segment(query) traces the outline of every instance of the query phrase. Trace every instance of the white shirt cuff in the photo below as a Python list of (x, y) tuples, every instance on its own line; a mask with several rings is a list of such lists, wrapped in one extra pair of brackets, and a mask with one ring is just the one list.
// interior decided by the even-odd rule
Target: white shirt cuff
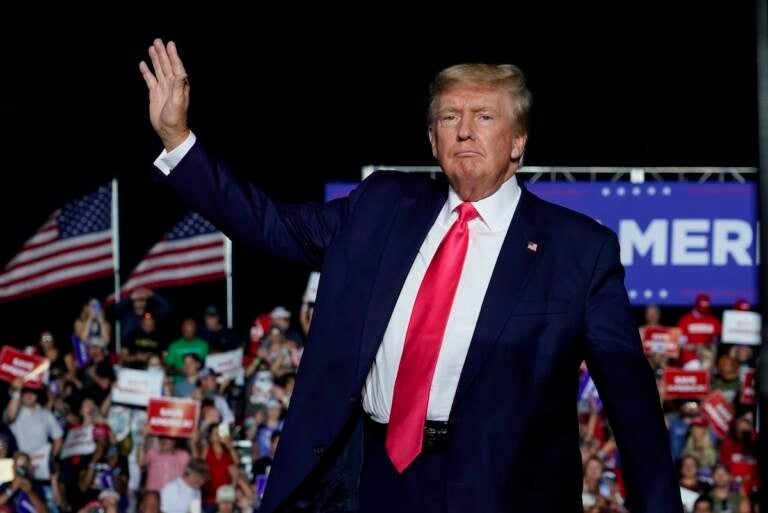
[(166, 177), (179, 163), (189, 151), (196, 142), (196, 136), (191, 132), (185, 141), (170, 152), (166, 152), (165, 148), (154, 162), (154, 164)]

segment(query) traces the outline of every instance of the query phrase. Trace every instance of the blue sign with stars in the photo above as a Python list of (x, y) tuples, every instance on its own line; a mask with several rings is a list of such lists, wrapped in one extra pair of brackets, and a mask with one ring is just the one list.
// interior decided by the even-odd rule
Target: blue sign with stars
[(617, 233), (621, 248), (621, 259), (626, 271), (625, 283), (631, 300), (634, 304), (691, 305), (698, 292), (710, 293), (714, 304), (728, 307), (741, 298), (753, 304), (757, 302), (759, 251), (757, 221), (757, 189), (754, 183), (650, 183), (642, 184), (585, 182), (567, 183), (536, 182), (527, 184), (531, 191), (545, 199), (591, 216)]

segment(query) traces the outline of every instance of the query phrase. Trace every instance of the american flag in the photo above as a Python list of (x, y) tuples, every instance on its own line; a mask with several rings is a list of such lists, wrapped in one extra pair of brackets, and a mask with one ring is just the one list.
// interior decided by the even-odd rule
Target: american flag
[(123, 298), (139, 287), (157, 288), (186, 285), (204, 281), (226, 278), (225, 236), (209, 222), (197, 213), (191, 212), (177, 224), (157, 243), (152, 248), (130, 275), (120, 291)]
[(6, 266), (0, 276), (0, 303), (108, 275), (113, 274), (113, 249), (111, 227), (112, 185), (108, 184), (91, 193), (69, 202), (52, 214), (44, 225), (24, 244), (19, 252)]

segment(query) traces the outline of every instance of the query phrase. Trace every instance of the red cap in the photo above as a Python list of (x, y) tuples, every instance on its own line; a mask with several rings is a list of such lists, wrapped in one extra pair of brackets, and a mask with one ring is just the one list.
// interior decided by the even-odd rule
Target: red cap
[(743, 311), (749, 311), (751, 310), (751, 306), (749, 302), (744, 299), (740, 299), (734, 303), (733, 308), (733, 309)]
[(701, 313), (709, 313), (711, 309), (711, 297), (707, 294), (702, 293), (697, 296), (695, 300), (694, 308)]

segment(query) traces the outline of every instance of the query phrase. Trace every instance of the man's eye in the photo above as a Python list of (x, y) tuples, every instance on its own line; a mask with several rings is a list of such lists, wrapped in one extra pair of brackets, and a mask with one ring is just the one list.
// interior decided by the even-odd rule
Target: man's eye
[(448, 115), (444, 115), (442, 118), (443, 121), (452, 121), (456, 119), (457, 118), (456, 116), (451, 114), (446, 114)]
[(490, 115), (482, 115), (481, 114), (480, 119), (484, 121), (489, 121), (493, 119), (494, 118)]

